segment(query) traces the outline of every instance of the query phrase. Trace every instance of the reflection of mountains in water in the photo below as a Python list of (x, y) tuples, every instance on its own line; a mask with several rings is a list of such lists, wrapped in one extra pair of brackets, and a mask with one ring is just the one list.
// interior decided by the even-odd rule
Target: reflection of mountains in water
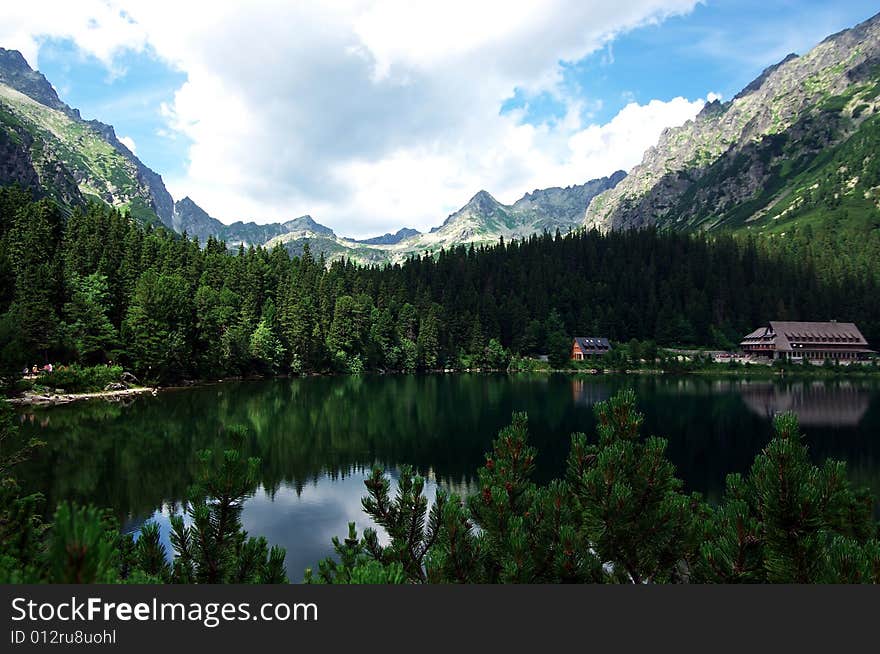
[(768, 382), (742, 384), (739, 388), (746, 405), (757, 414), (771, 418), (779, 413), (790, 411), (796, 412), (801, 426), (857, 426), (868, 409), (870, 402), (870, 392), (863, 388), (850, 384), (827, 385), (821, 382), (792, 384), (781, 387)]

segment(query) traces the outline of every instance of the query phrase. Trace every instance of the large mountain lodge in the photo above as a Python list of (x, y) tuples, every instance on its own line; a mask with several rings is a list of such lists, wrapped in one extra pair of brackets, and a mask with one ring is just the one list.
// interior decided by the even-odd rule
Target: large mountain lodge
[(809, 322), (771, 321), (768, 326), (762, 327), (745, 336), (740, 345), (741, 349), (748, 354), (774, 359), (841, 360), (862, 360), (873, 354), (873, 350), (869, 349), (867, 341), (854, 323), (838, 322), (833, 320), (829, 322)]

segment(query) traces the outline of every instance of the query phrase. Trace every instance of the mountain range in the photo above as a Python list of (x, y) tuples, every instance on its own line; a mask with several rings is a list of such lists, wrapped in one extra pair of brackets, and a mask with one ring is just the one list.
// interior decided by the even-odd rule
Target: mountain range
[(225, 241), (229, 248), (253, 245), (283, 245), (291, 254), (300, 255), (306, 242), (316, 256), (322, 253), (330, 260), (344, 256), (361, 263), (382, 263), (388, 261), (400, 261), (415, 253), (433, 252), (461, 244), (488, 244), (497, 242), (499, 238), (523, 238), (536, 233), (559, 230), (565, 232), (579, 227), (583, 212), (593, 197), (617, 184), (626, 175), (621, 170), (611, 176), (568, 187), (537, 190), (527, 194), (512, 205), (501, 204), (486, 191), (480, 191), (463, 207), (447, 217), (441, 225), (424, 234), (414, 229), (404, 228), (395, 233), (361, 240), (336, 235), (333, 230), (316, 222), (311, 216), (306, 215), (281, 223), (258, 224), (253, 222), (237, 222), (227, 225), (209, 215), (188, 197), (175, 203), (171, 224), (175, 231), (197, 237), (201, 243), (212, 237)]
[(40, 196), (51, 196), (68, 209), (94, 199), (129, 212), (144, 223), (156, 222), (205, 243), (210, 236), (226, 242), (228, 247), (281, 244), (292, 254), (300, 254), (307, 242), (315, 255), (323, 254), (327, 260), (346, 257), (363, 264), (397, 262), (415, 253), (431, 252), (461, 244), (490, 244), (501, 238), (522, 238), (538, 232), (577, 229), (592, 197), (615, 186), (625, 175), (624, 171), (576, 186), (535, 190), (511, 205), (502, 205), (486, 191), (480, 191), (467, 204), (425, 235), (410, 228), (364, 240), (339, 236), (307, 215), (279, 223), (234, 222), (228, 225), (209, 215), (190, 196), (174, 202), (158, 174), (146, 167), (116, 136), (113, 127), (100, 122), (83, 120), (78, 110), (62, 102), (48, 80), (40, 73), (31, 69), (19, 51), (0, 49), (0, 184), (18, 182)]
[(336, 236), (333, 232), (317, 234), (290, 229), (266, 242), (268, 248), (281, 243), (293, 254), (300, 253), (305, 243), (333, 257), (346, 256), (355, 261), (371, 263), (399, 262), (414, 254), (434, 253), (461, 244), (495, 244), (501, 238), (509, 239), (524, 238), (536, 233), (561, 231), (566, 232), (580, 227), (583, 213), (593, 197), (615, 186), (626, 175), (622, 170), (610, 176), (569, 187), (537, 190), (527, 194), (511, 205), (502, 204), (484, 190), (477, 193), (460, 209), (447, 217), (443, 223), (426, 233), (405, 229), (373, 239), (359, 240)]
[(844, 202), (854, 215), (876, 221), (880, 194), (880, 165), (872, 150), (880, 141), (880, 14), (856, 26), (831, 36), (802, 56), (791, 54), (765, 71), (728, 102), (709, 101), (695, 119), (665, 131), (636, 167), (579, 185), (534, 190), (507, 206), (483, 189), (427, 234), (408, 228), (360, 241), (340, 235), (306, 215), (281, 223), (234, 222), (228, 225), (211, 216), (187, 196), (175, 203), (158, 174), (147, 167), (117, 138), (111, 125), (82, 118), (78, 110), (65, 105), (44, 75), (31, 69), (19, 52), (0, 48), (0, 184), (17, 182), (70, 208), (95, 199), (117, 207), (145, 223), (157, 223), (205, 243), (210, 236), (226, 242), (228, 248), (281, 245), (295, 255), (306, 245), (329, 260), (345, 257), (362, 264), (399, 262), (414, 254), (432, 253), (461, 244), (485, 244), (542, 233), (586, 228), (604, 231), (649, 226), (688, 231), (729, 230), (782, 235), (791, 224), (830, 220), (821, 206)]

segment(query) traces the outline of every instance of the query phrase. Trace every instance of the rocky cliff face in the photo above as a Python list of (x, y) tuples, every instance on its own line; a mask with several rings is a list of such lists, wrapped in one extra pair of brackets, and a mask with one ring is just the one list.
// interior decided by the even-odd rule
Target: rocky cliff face
[(179, 233), (185, 233), (191, 237), (196, 236), (201, 243), (205, 243), (210, 236), (218, 236), (225, 226), (222, 222), (212, 217), (187, 196), (174, 204), (172, 215), (172, 228)]
[(136, 172), (136, 177), (139, 188), (144, 191), (149, 199), (150, 206), (165, 225), (171, 227), (174, 205), (173, 198), (167, 190), (160, 175), (145, 165), (122, 143), (118, 139), (113, 127), (97, 120), (91, 120), (86, 123), (103, 137), (113, 148), (134, 165)]
[(18, 184), (30, 190), (35, 198), (52, 197), (67, 206), (81, 205), (85, 202), (76, 179), (69, 169), (60, 161), (52, 150), (44, 148), (42, 143), (36, 140), (28, 128), (7, 111), (0, 101), (0, 185)]
[(625, 171), (617, 171), (610, 176), (589, 181), (584, 184), (564, 188), (554, 187), (528, 193), (512, 205), (512, 211), (522, 216), (522, 222), (532, 225), (536, 231), (553, 231), (558, 228), (563, 232), (579, 226), (585, 209), (597, 195), (617, 186), (626, 176)]
[(32, 190), (40, 190), (40, 180), (29, 155), (29, 142), (22, 139), (21, 135), (14, 131), (0, 130), (0, 185), (4, 186), (16, 183)]
[(849, 137), (876, 108), (880, 65), (880, 14), (853, 28), (829, 37), (802, 57), (791, 55), (767, 70), (728, 103), (708, 103), (697, 117), (681, 127), (665, 130), (656, 146), (648, 149), (642, 160), (618, 186), (594, 199), (585, 213), (583, 225), (604, 230), (656, 225), (681, 229), (736, 227), (759, 218), (788, 191), (786, 181), (805, 169), (823, 151)]
[(60, 111), (75, 120), (80, 120), (79, 112), (61, 101), (55, 90), (42, 73), (32, 70), (20, 52), (16, 50), (10, 50), (0, 47), (0, 83), (17, 90), (47, 107)]
[(129, 211), (135, 216), (148, 221), (157, 218), (169, 228), (173, 227), (174, 203), (160, 176), (146, 166), (117, 138), (113, 127), (97, 121), (83, 121), (79, 112), (61, 101), (55, 90), (42, 74), (31, 69), (19, 52), (0, 48), (0, 129), (5, 133), (5, 150), (10, 158), (4, 164), (3, 183), (18, 182), (35, 190), (38, 195), (50, 195), (64, 205), (71, 206), (81, 204), (90, 196)]

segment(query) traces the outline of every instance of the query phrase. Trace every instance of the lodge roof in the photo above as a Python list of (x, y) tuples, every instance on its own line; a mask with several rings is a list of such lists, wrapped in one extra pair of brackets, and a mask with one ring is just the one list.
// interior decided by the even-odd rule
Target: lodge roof
[(842, 346), (859, 351), (869, 352), (867, 341), (854, 323), (833, 321), (825, 322), (770, 321), (769, 325), (755, 330), (744, 337), (741, 345), (747, 346), (759, 343), (774, 344), (776, 351), (790, 351), (794, 349), (794, 345), (820, 348), (824, 346)]
[(768, 327), (762, 327), (755, 330), (744, 337), (743, 342), (752, 340), (759, 339), (767, 335), (770, 331)]
[(608, 338), (598, 337), (574, 337), (575, 343), (583, 350), (610, 349), (610, 344)]

